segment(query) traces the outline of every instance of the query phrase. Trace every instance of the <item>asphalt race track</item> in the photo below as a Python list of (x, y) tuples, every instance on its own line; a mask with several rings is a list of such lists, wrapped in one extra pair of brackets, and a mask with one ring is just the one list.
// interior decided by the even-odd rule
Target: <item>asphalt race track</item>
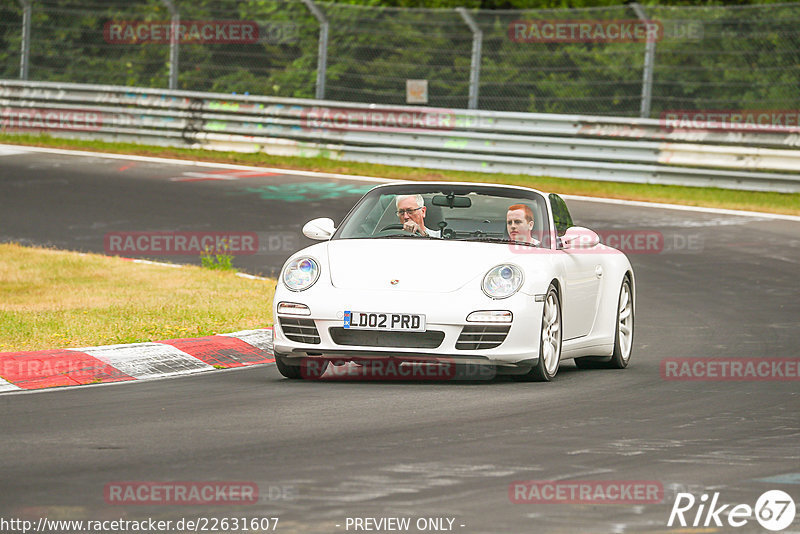
[[(566, 361), (552, 384), (520, 383), (505, 379), (476, 383), (448, 382), (287, 381), (271, 365), (148, 382), (0, 395), (0, 517), (105, 520), (115, 519), (280, 518), (277, 533), (389, 532), (398, 530), (356, 528), (356, 519), (410, 518), (410, 532), (452, 531), (470, 533), (768, 532), (752, 517), (741, 528), (712, 523), (691, 528), (698, 506), (685, 513), (689, 528), (666, 525), (678, 492), (718, 497), (719, 503), (755, 505), (762, 492), (778, 489), (800, 501), (800, 388), (795, 380), (685, 381), (662, 377), (662, 360), (676, 358), (799, 358), (800, 354), (800, 222), (578, 201), (569, 202), (576, 223), (617, 236), (644, 231), (661, 235), (659, 249), (630, 251), (637, 279), (637, 325), (632, 363), (627, 370), (578, 370)], [(308, 242), (298, 232), (305, 221), (322, 215), (338, 221), (370, 183), (286, 174), (219, 177), (230, 170), (94, 157), (26, 153), (0, 155), (0, 240), (103, 253), (108, 232), (253, 232), (259, 236), (259, 253), (236, 257), (236, 265), (253, 274), (274, 274), (288, 254)], [(255, 505), (110, 505), (104, 493), (109, 484), (133, 481), (245, 481), (259, 486)], [(509, 489), (515, 481), (652, 481), (664, 489), (659, 503), (513, 503)], [(197, 256), (142, 255), (153, 259), (197, 263)], [(800, 532), (799, 517), (782, 532)]]
[[(299, 232), (303, 224), (314, 217), (343, 217), (356, 200), (376, 184), (364, 181), (334, 180), (292, 175), (278, 175), (262, 171), (201, 167), (191, 165), (167, 165), (141, 161), (34, 153), (26, 155), (0, 155), (0, 208), (0, 240), (51, 246), (58, 248), (180, 263), (200, 263), (199, 254), (184, 254), (185, 250), (165, 250), (166, 242), (149, 242), (143, 247), (125, 248), (124, 237), (141, 233), (214, 233), (253, 238), (254, 250), (234, 251), (235, 266), (253, 274), (275, 275), (291, 252), (313, 243)], [(118, 248), (110, 236), (121, 237)]]

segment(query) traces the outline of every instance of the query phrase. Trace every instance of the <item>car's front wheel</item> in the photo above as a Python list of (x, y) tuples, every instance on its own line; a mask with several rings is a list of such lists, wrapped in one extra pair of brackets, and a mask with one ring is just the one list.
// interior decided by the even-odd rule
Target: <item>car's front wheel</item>
[(633, 296), (630, 280), (626, 277), (621, 287), (618, 304), (617, 325), (615, 340), (614, 351), (611, 359), (608, 363), (609, 367), (619, 369), (627, 367), (629, 361), (632, 353), (634, 329), (634, 319)]
[(543, 381), (550, 381), (555, 377), (560, 364), (562, 344), (561, 309), (560, 301), (555, 286), (551, 284), (546, 295), (543, 309), (538, 362), (528, 373), (519, 376), (522, 380)]
[(312, 378), (318, 378), (322, 376), (327, 369), (329, 362), (326, 360), (322, 360), (306, 358), (301, 359), (299, 364), (291, 364), (285, 354), (275, 353), (275, 358), (276, 366), (281, 374), (285, 377), (291, 379)]
[(628, 365), (632, 353), (634, 329), (634, 318), (633, 295), (630, 279), (626, 276), (622, 283), (619, 294), (616, 320), (615, 339), (612, 357), (583, 357), (575, 359), (577, 367), (582, 369), (601, 368), (623, 369)]

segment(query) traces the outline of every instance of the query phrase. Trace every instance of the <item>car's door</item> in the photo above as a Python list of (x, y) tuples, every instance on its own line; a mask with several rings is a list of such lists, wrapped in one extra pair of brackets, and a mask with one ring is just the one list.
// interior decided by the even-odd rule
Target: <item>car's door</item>
[(591, 330), (596, 316), (599, 299), (600, 279), (603, 273), (599, 255), (594, 253), (590, 250), (564, 248), (559, 240), (568, 228), (574, 226), (571, 216), (564, 200), (556, 194), (550, 194), (549, 199), (557, 235), (557, 245), (564, 268), (564, 281), (565, 285), (562, 297), (563, 341), (587, 335)]

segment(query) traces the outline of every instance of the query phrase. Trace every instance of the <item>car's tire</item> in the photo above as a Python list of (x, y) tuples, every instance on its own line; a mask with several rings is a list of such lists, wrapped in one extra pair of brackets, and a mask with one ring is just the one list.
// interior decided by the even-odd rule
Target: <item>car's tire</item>
[(577, 367), (583, 369), (597, 368), (614, 369), (624, 369), (629, 363), (633, 348), (634, 320), (633, 294), (630, 280), (626, 275), (621, 285), (618, 300), (616, 317), (615, 338), (612, 357), (584, 357), (575, 359)]
[(275, 360), (276, 366), (281, 374), (285, 377), (291, 379), (298, 379), (302, 378), (301, 368), (300, 365), (292, 365), (287, 362), (285, 356), (279, 353), (275, 353)]
[(559, 368), (562, 349), (562, 324), (561, 305), (558, 293), (554, 285), (550, 283), (545, 299), (543, 309), (538, 360), (536, 365), (532, 367), (528, 373), (521, 375), (517, 375), (519, 379), (527, 381), (551, 381), (555, 376)]
[(327, 369), (329, 362), (326, 360), (303, 358), (298, 366), (288, 363), (286, 356), (275, 352), (275, 358), (276, 366), (281, 374), (288, 379), (300, 379), (307, 378), (311, 379), (321, 377)]
[(608, 364), (609, 368), (622, 369), (628, 366), (633, 348), (634, 326), (634, 317), (633, 294), (630, 280), (627, 276), (623, 281), (620, 291), (620, 295), (618, 300), (617, 321), (617, 326), (615, 336), (614, 352)]

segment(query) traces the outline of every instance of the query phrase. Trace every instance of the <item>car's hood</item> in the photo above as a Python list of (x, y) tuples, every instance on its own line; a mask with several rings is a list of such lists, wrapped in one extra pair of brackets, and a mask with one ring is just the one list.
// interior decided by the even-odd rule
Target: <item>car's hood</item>
[(409, 291), (450, 292), (458, 289), (477, 277), (482, 277), (488, 269), (498, 263), (497, 258), (487, 252), (488, 247), (484, 244), (408, 238), (389, 239), (365, 239), (335, 240), (328, 243), (328, 257), (331, 280), (334, 287), (346, 289), (392, 289)]

